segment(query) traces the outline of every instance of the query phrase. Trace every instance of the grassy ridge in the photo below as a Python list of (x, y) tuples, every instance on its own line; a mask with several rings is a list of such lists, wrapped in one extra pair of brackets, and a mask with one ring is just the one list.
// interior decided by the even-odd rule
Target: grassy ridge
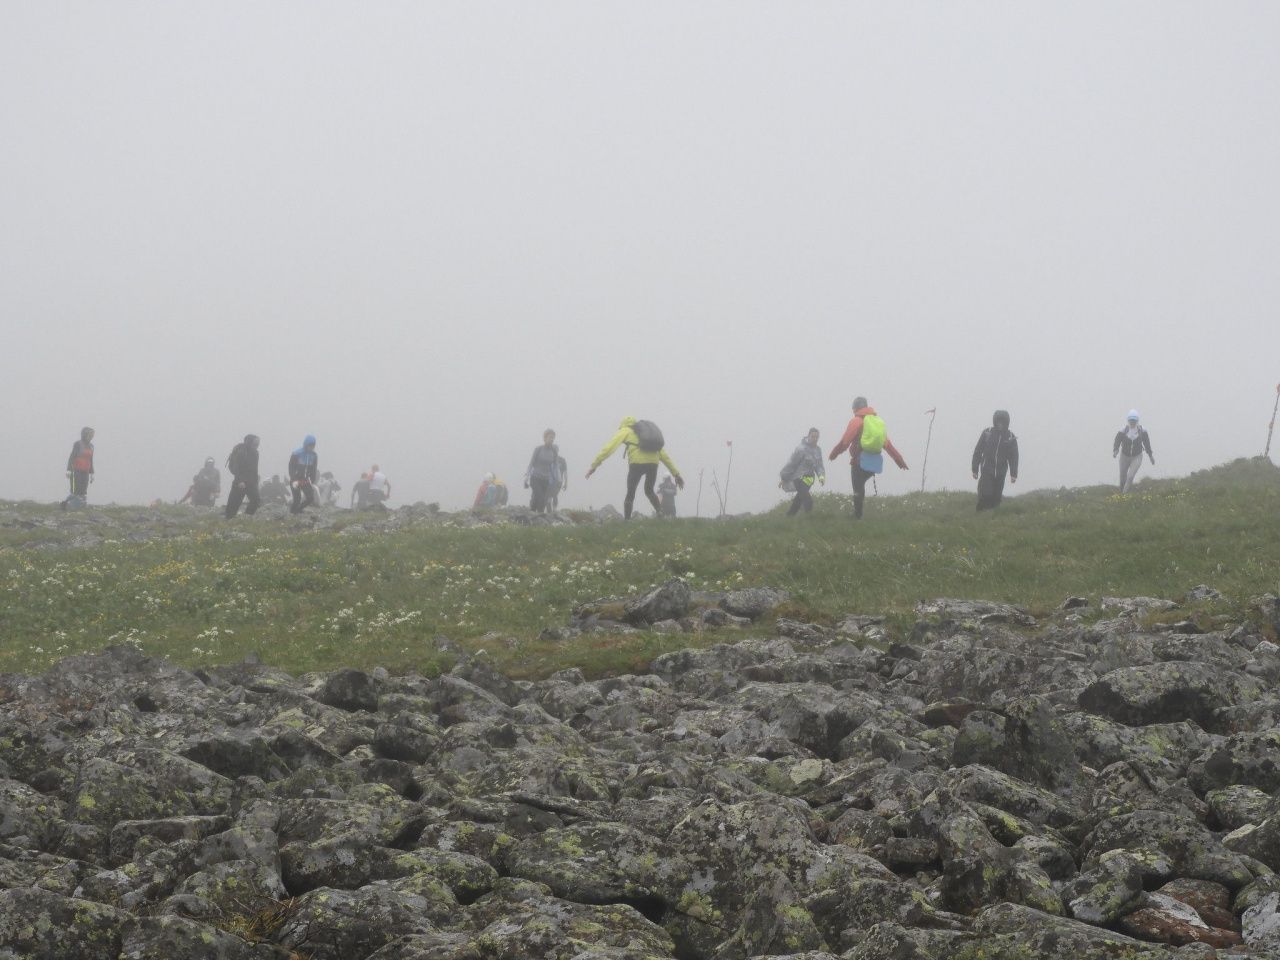
[(536, 639), (543, 627), (563, 624), (576, 603), (603, 595), (629, 593), (678, 574), (709, 590), (768, 583), (793, 591), (792, 614), (825, 621), (845, 613), (884, 613), (904, 627), (917, 600), (945, 596), (1014, 601), (1045, 612), (1071, 594), (1179, 596), (1197, 583), (1209, 582), (1237, 602), (1280, 587), (1280, 469), (1253, 459), (1176, 480), (1149, 481), (1128, 497), (1102, 487), (1016, 496), (995, 513), (974, 514), (974, 495), (945, 493), (869, 499), (867, 520), (854, 523), (846, 496), (822, 495), (812, 516), (788, 520), (779, 511), (751, 518), (551, 528), (431, 528), (379, 534), (301, 531), (281, 521), (236, 521), (252, 539), (229, 539), (227, 525), (212, 517), (195, 521), (190, 535), (177, 540), (105, 544), (87, 549), (31, 550), (13, 529), (0, 542), (0, 671), (39, 671), (59, 657), (125, 641), (191, 666), (236, 660), (251, 652), (294, 672), (350, 665), (431, 671), (448, 663), (437, 637), (469, 649), (484, 648), (502, 668), (531, 677), (574, 664), (594, 673), (633, 669), (663, 650), (723, 639), (724, 635), (589, 637), (558, 645)]

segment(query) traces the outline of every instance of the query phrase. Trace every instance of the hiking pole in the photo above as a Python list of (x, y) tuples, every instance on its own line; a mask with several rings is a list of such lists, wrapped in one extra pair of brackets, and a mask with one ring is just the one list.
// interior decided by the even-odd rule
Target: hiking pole
[(1277, 414), (1280, 409), (1280, 383), (1277, 386), (1277, 396), (1268, 430), (1268, 434), (1266, 446), (1264, 450), (1264, 457), (1269, 459), (1269, 450), (1271, 443), (1273, 431)]
[(921, 492), (923, 493), (925, 489), (925, 485), (927, 469), (927, 462), (931, 441), (932, 428), (936, 417), (936, 407), (924, 412), (931, 417), (927, 435), (926, 445), (921, 472)]

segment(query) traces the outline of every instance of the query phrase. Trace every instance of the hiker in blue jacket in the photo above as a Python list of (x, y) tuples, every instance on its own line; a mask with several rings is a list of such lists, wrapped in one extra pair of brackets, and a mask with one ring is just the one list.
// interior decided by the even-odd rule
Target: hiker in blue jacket
[(300, 513), (307, 506), (317, 506), (317, 498), (315, 486), (318, 479), (318, 458), (315, 451), (316, 439), (313, 435), (306, 435), (302, 446), (293, 452), (288, 463), (288, 473), (292, 494), (291, 513)]

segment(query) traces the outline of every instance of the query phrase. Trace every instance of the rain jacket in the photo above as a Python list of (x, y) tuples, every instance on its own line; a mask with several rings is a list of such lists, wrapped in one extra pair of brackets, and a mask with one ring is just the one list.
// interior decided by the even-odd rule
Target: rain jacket
[[(877, 414), (873, 407), (867, 406), (854, 411), (854, 416), (849, 423), (840, 441), (832, 450), (829, 455), (829, 459), (834, 461), (845, 449), (849, 449), (852, 460), (856, 463), (862, 452), (860, 442), (864, 416)], [(894, 446), (886, 434), (883, 452), (887, 453), (901, 469), (907, 469), (907, 464), (901, 455)]]
[(972, 458), (972, 473), (997, 478), (1002, 481), (1007, 473), (1016, 481), (1018, 475), (1019, 457), (1018, 439), (1009, 429), (993, 426), (984, 430), (975, 447)]
[(654, 452), (645, 451), (640, 449), (638, 436), (633, 428), (638, 419), (634, 417), (625, 417), (621, 422), (619, 429), (592, 461), (591, 468), (596, 470), (621, 444), (626, 446), (625, 456), (629, 463), (638, 465), (663, 463), (673, 475), (679, 477), (680, 472), (665, 450)]
[(1126, 457), (1141, 456), (1144, 449), (1149, 458), (1153, 458), (1149, 437), (1145, 428), (1141, 426), (1136, 426), (1136, 436), (1131, 438), (1127, 427), (1121, 430), (1116, 434), (1113, 444), (1113, 455), (1123, 452)]
[(817, 477), (825, 477), (825, 467), (823, 455), (820, 445), (816, 444), (810, 445), (806, 440), (802, 440), (780, 472), (780, 479), (785, 482), (792, 481), (808, 476)]
[(91, 441), (78, 440), (73, 445), (67, 464), (66, 471), (94, 474), (93, 460), (94, 452), (94, 445)]
[(318, 457), (314, 449), (308, 450), (305, 445), (293, 451), (288, 464), (288, 475), (291, 481), (309, 481), (314, 484), (318, 478)]

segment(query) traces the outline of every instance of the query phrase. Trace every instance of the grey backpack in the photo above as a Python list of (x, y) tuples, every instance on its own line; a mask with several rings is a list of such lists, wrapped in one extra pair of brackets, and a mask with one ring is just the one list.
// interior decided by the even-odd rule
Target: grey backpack
[(665, 445), (663, 434), (660, 428), (650, 420), (638, 420), (634, 425), (633, 429), (637, 436), (640, 450), (649, 453), (656, 453), (662, 451)]

